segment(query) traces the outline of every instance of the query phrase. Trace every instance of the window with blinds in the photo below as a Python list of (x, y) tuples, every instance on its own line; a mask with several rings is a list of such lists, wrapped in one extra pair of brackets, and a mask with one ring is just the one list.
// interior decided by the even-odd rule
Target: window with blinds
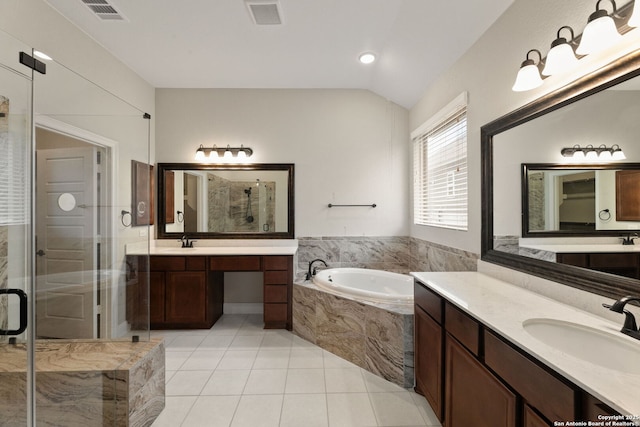
[[(26, 162), (27, 158), (26, 147), (18, 141), (13, 138), (8, 128), (8, 114), (5, 113), (4, 117), (0, 116), (0, 226), (7, 225), (26, 224), (29, 211), (29, 207), (27, 191), (27, 175), (26, 177), (27, 166)], [(0, 105), (4, 97), (0, 97)]]
[(468, 229), (467, 141), (466, 92), (412, 134), (414, 166), (414, 224), (464, 230)]

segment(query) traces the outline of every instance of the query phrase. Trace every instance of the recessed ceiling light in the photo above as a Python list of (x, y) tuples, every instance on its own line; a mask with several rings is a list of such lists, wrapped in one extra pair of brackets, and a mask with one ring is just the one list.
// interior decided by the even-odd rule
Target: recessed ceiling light
[(373, 63), (376, 59), (376, 58), (375, 54), (368, 52), (366, 53), (364, 53), (359, 56), (359, 61), (364, 64), (369, 64)]

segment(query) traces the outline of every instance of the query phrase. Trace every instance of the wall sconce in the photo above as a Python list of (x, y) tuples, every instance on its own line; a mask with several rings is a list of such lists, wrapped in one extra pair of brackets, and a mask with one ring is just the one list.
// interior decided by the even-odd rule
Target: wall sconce
[[(540, 53), (540, 60), (535, 68), (539, 68), (543, 64), (542, 76), (548, 76), (562, 73), (577, 65), (579, 60), (576, 55), (585, 56), (589, 54), (598, 52), (615, 45), (621, 39), (623, 34), (640, 25), (640, 8), (635, 9), (635, 0), (623, 6), (618, 10), (614, 0), (609, 0), (613, 7), (613, 11), (610, 15), (606, 10), (599, 8), (602, 0), (598, 0), (596, 4), (596, 11), (589, 16), (588, 22), (581, 35), (575, 36), (572, 28), (564, 26), (558, 30), (557, 37), (551, 44), (551, 48), (545, 59)], [(528, 67), (535, 64), (529, 57), (530, 52), (540, 52), (534, 49), (527, 52), (527, 60), (522, 63), (512, 91), (525, 91), (540, 87), (543, 77), (535, 75), (534, 67)], [(571, 40), (561, 37), (560, 33), (564, 29), (568, 29), (571, 33)], [(581, 40), (574, 53), (571, 44), (575, 44), (577, 40)]]
[[(521, 67), (517, 75), (516, 80), (512, 88), (512, 90), (517, 92), (530, 90), (535, 88), (541, 86), (543, 82), (540, 73), (539, 66), (542, 62), (542, 54), (536, 49), (527, 51), (526, 60), (522, 62)], [(537, 53), (539, 57), (538, 64), (528, 57), (533, 52)]]
[(612, 160), (617, 161), (626, 159), (626, 157), (618, 144), (615, 144), (610, 147), (608, 147), (603, 144), (598, 147), (594, 147), (593, 145), (588, 145), (584, 147), (577, 145), (568, 148), (564, 148), (560, 151), (563, 157), (570, 157), (574, 160), (596, 160), (601, 161)]
[(228, 144), (226, 148), (214, 146), (212, 147), (205, 147), (201, 144), (196, 151), (195, 158), (197, 161), (204, 162), (214, 162), (219, 159), (223, 161), (229, 161), (235, 158), (241, 160), (248, 158), (253, 154), (253, 150), (251, 148), (242, 146), (238, 147), (230, 147)]
[[(580, 44), (575, 52), (581, 55), (586, 55), (601, 51), (619, 41), (621, 36), (612, 17), (608, 14), (606, 10), (599, 8), (602, 0), (598, 0), (596, 4), (596, 11), (589, 16), (587, 25), (583, 32)], [(616, 4), (614, 0), (609, 0), (613, 6), (613, 14), (617, 12)]]
[[(569, 70), (577, 64), (578, 60), (570, 44), (575, 38), (573, 30), (570, 26), (563, 26), (558, 30), (556, 39), (552, 42), (550, 51), (549, 51), (542, 74), (548, 76)], [(572, 35), (568, 42), (567, 39), (561, 36), (561, 31), (564, 29), (568, 29)]]

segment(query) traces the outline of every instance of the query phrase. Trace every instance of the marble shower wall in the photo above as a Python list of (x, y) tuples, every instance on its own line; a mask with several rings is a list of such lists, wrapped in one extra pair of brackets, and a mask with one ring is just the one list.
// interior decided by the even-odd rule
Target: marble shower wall
[(401, 236), (388, 236), (374, 237), (299, 237), (298, 258), (298, 275), (306, 272), (309, 262), (318, 258), (325, 260), (332, 267), (354, 267), (374, 269), (405, 273), (412, 271), (475, 271), (478, 258), (478, 254), (469, 252), (411, 237)]

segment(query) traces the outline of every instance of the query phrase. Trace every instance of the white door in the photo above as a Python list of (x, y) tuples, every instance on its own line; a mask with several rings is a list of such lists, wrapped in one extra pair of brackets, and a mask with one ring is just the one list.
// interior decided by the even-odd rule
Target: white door
[(95, 188), (98, 171), (98, 150), (93, 147), (37, 150), (36, 195), (36, 276), (36, 336), (44, 338), (96, 338), (98, 334), (98, 284), (96, 223), (97, 219), (98, 205)]

